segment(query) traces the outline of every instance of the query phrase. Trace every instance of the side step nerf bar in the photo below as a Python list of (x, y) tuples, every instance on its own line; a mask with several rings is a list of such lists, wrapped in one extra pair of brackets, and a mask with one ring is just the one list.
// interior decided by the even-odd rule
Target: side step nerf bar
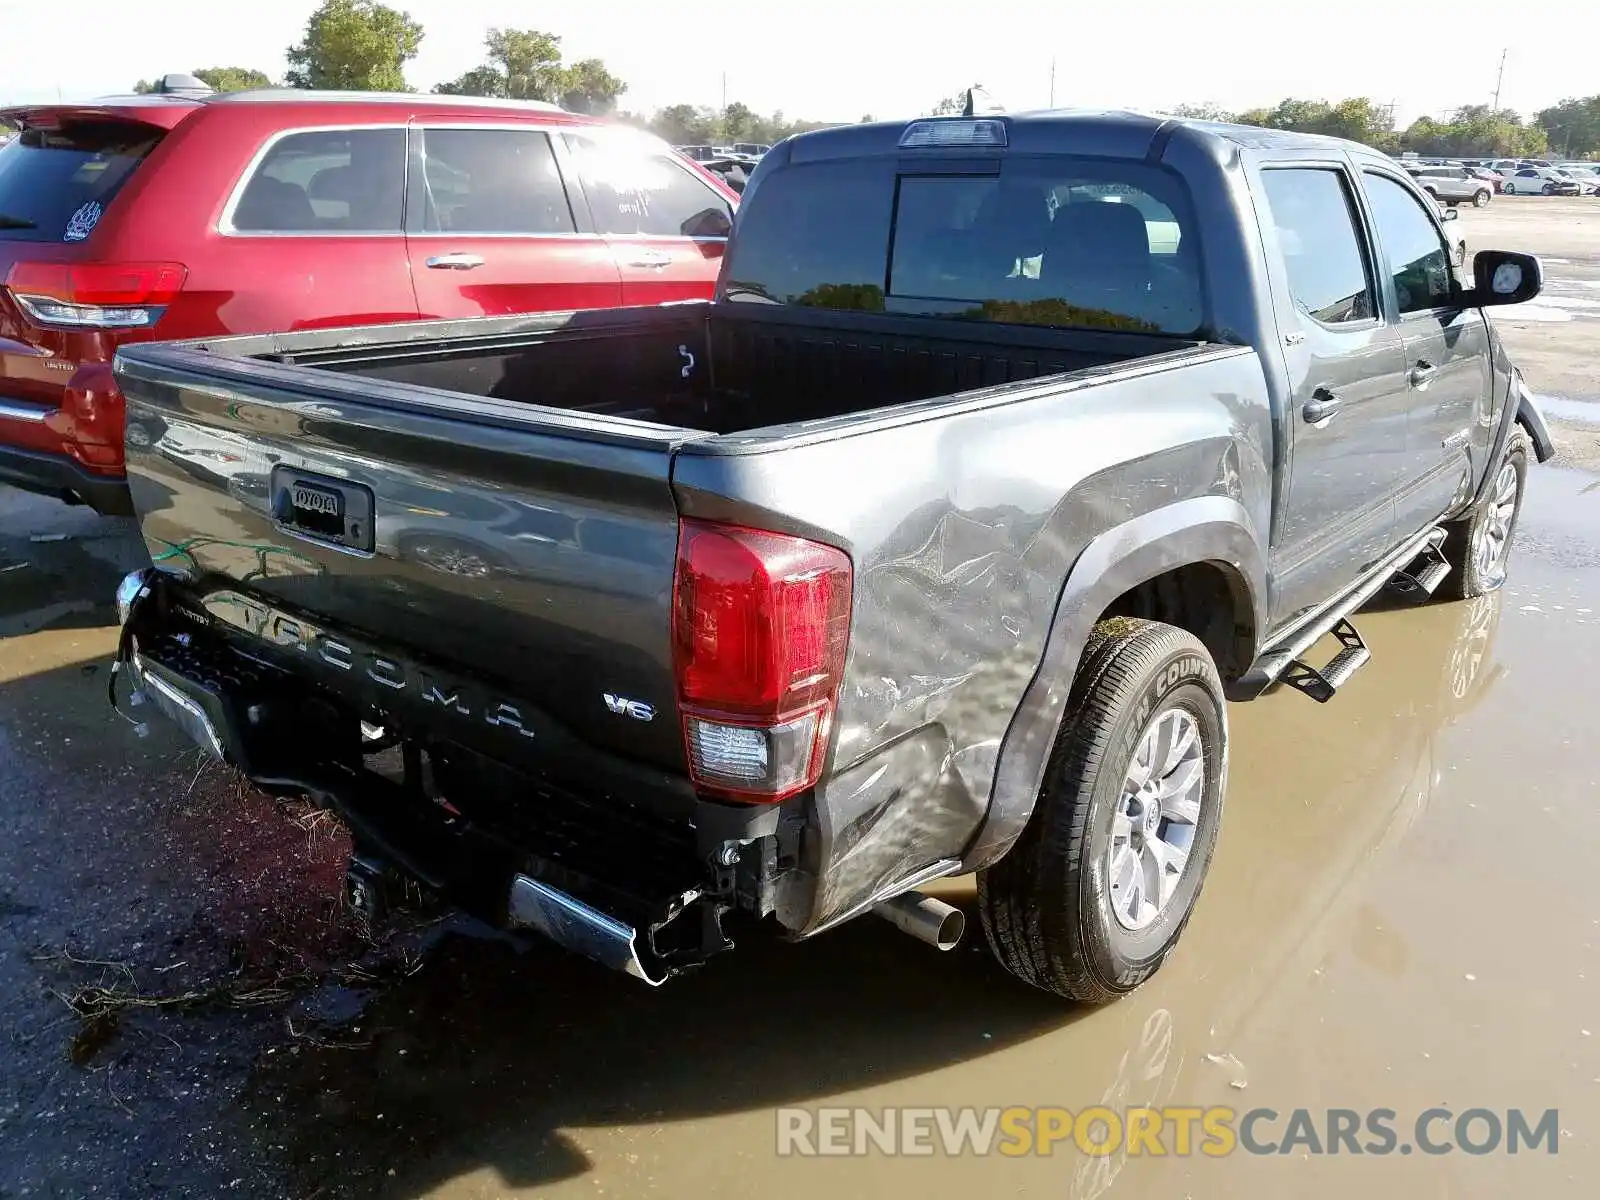
[[(1370, 658), (1370, 653), (1348, 618), (1373, 598), (1396, 575), (1420, 555), (1428, 554), (1431, 563), (1445, 540), (1445, 530), (1434, 526), (1408, 541), (1388, 557), (1354, 589), (1328, 603), (1285, 634), (1282, 640), (1265, 650), (1228, 691), (1232, 699), (1250, 699), (1280, 680), (1324, 703)], [(1321, 672), (1300, 661), (1307, 650), (1328, 632), (1338, 632), (1343, 646)], [(1442, 572), (1430, 581), (1435, 587), (1443, 576)]]

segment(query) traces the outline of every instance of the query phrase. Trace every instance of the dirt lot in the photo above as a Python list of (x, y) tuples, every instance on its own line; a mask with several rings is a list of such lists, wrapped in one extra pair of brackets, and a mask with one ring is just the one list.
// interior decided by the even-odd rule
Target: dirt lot
[[(1491, 601), (1367, 613), (1360, 621), (1375, 661), (1327, 708), (1290, 693), (1236, 708), (1229, 817), (1204, 900), (1179, 952), (1151, 985), (1110, 1010), (1073, 1012), (1006, 979), (979, 949), (981, 937), (943, 957), (876, 922), (856, 923), (803, 947), (746, 949), (656, 993), (543, 946), (523, 947), (425, 912), (396, 930), (357, 930), (336, 905), (345, 841), (327, 821), (243, 791), (159, 726), (142, 732), (105, 706), (115, 580), (144, 554), (127, 527), (0, 489), (0, 1198), (15, 1196), (767, 1196), (1194, 1196), (1591, 1196), (1600, 1163), (1600, 845), (1590, 674), (1600, 659), (1600, 416), (1600, 240), (1600, 202), (1525, 199), (1462, 212), (1469, 243), (1543, 253), (1551, 285), (1540, 304), (1496, 318), (1533, 385), (1561, 409), (1563, 466), (1535, 472), (1509, 588)], [(1019, 1158), (777, 1158), (774, 1105), (1061, 1105), (1074, 1110), (1098, 1102), (1397, 1110), (1402, 1125), (1427, 1107), (1559, 1110), (1559, 1154), (1395, 1156), (1088, 1157), (1069, 1147)]]

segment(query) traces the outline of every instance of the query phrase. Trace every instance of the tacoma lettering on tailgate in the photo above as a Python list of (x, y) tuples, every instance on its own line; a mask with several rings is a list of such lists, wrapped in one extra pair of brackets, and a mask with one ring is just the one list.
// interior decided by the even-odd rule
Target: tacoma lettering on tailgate
[(207, 594), (202, 601), (207, 615), (235, 630), (278, 647), (299, 652), (333, 677), (367, 682), (420, 705), (430, 706), (460, 719), (474, 721), (529, 739), (535, 737), (534, 725), (517, 702), (431, 668), (426, 668), (388, 651), (380, 651), (342, 632), (336, 634), (235, 591), (221, 590)]

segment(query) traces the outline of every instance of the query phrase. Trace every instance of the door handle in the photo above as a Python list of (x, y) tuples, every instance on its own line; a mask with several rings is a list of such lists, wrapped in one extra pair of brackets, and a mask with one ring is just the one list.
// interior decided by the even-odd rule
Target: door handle
[(1313, 393), (1312, 399), (1305, 404), (1302, 410), (1302, 416), (1305, 421), (1314, 425), (1320, 425), (1330, 419), (1342, 405), (1342, 400), (1332, 391), (1324, 387), (1318, 387)]
[(1408, 381), (1412, 387), (1420, 389), (1426, 386), (1436, 372), (1436, 367), (1425, 359), (1421, 359), (1408, 371)]
[(639, 268), (662, 269), (669, 265), (674, 259), (671, 255), (661, 251), (653, 250), (634, 251), (625, 261), (626, 265)]
[(479, 255), (457, 252), (453, 252), (426, 258), (426, 266), (431, 269), (470, 270), (483, 265), (485, 260)]

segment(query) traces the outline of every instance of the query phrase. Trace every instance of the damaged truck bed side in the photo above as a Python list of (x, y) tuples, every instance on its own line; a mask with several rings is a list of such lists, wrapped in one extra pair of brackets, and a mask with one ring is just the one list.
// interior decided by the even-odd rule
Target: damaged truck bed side
[[(1124, 114), (1051, 113), (868, 125), (801, 135), (768, 153), (748, 186), (714, 302), (127, 347), (115, 367), (128, 401), (129, 479), (154, 566), (123, 581), (123, 666), (134, 690), (267, 790), (309, 794), (342, 812), (355, 832), (358, 897), (405, 873), (506, 927), (529, 928), (653, 983), (761, 931), (804, 938), (869, 910), (942, 947), (961, 936), (961, 915), (916, 891), (932, 878), (977, 870), (983, 930), (998, 958), (1021, 979), (1078, 1001), (1105, 1002), (1147, 979), (1178, 940), (1210, 863), (1226, 788), (1227, 698), (1248, 699), (1279, 681), (1326, 701), (1369, 656), (1349, 617), (1386, 583), (1416, 598), (1477, 595), (1500, 586), (1529, 459), (1549, 457), (1548, 435), (1481, 309), (1538, 294), (1540, 264), (1524, 255), (1481, 250), (1465, 287), (1432, 204), (1388, 158), (1346, 142)], [(1320, 667), (1309, 652), (1328, 633), (1339, 645)]]

